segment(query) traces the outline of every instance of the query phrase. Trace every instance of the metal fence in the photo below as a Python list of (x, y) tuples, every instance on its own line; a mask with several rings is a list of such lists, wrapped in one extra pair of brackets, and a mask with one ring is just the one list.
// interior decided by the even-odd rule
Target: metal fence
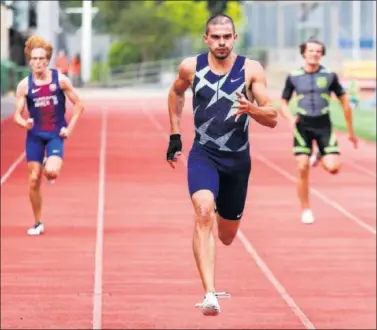
[[(186, 57), (196, 55), (187, 55), (189, 56), (179, 57), (150, 62), (146, 62), (130, 64), (110, 69), (105, 63), (95, 63), (93, 66), (92, 75), (92, 79), (88, 86), (117, 87), (152, 84), (164, 87), (171, 84), (176, 74), (179, 63)], [(257, 60), (264, 66), (268, 65), (267, 53), (262, 49), (257, 48), (245, 50), (239, 52), (251, 59)]]

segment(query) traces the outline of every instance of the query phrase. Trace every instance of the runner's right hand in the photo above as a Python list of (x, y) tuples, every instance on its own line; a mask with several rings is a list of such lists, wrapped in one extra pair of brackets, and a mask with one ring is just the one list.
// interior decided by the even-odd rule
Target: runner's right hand
[(170, 139), (167, 152), (167, 160), (171, 167), (175, 169), (175, 164), (182, 153), (182, 148), (181, 135), (179, 134), (172, 134), (171, 136), (170, 134)]
[(32, 118), (28, 118), (26, 121), (26, 128), (27, 130), (31, 130), (32, 129), (34, 124), (34, 120)]
[(358, 140), (356, 136), (352, 134), (350, 134), (349, 137), (349, 139), (353, 145), (356, 150), (358, 147)]

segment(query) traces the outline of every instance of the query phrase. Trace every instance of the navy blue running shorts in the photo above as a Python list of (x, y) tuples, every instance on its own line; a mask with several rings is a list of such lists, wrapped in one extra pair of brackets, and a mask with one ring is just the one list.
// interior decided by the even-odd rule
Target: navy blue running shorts
[(208, 190), (213, 193), (218, 214), (223, 218), (229, 220), (240, 220), (244, 210), (247, 194), (249, 177), (251, 170), (251, 161), (249, 151), (233, 153), (225, 151), (211, 151), (198, 143), (196, 141), (189, 153), (188, 162), (188, 185), (190, 196), (200, 190)]

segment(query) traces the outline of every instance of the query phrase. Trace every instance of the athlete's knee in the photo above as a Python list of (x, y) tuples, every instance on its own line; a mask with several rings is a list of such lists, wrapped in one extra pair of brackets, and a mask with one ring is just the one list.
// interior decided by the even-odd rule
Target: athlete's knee
[(228, 233), (221, 232), (220, 231), (218, 235), (220, 240), (224, 245), (228, 246), (231, 245), (234, 240), (236, 236), (236, 231), (235, 233), (231, 233), (227, 232)]
[(215, 216), (214, 204), (208, 201), (201, 201), (203, 202), (199, 202), (197, 208), (196, 206), (195, 211), (196, 225), (200, 228), (212, 228), (214, 216)]
[(49, 179), (56, 179), (59, 173), (59, 171), (55, 169), (48, 169), (47, 171), (47, 168), (44, 172), (45, 176)]
[(63, 163), (62, 158), (58, 156), (49, 156), (46, 161), (44, 168), (44, 172), (46, 176), (53, 177), (59, 176), (58, 175), (59, 173)]
[(340, 170), (340, 163), (329, 163), (324, 165), (329, 173), (334, 175), (338, 173)]
[(340, 166), (336, 166), (328, 168), (328, 170), (330, 174), (334, 174), (334, 175), (338, 173), (340, 170)]
[(228, 220), (223, 218), (219, 215), (217, 216), (218, 228), (218, 236), (220, 240), (223, 244), (227, 246), (231, 245), (235, 238), (236, 237), (240, 222), (240, 217), (239, 220)]
[(299, 164), (298, 165), (298, 170), (301, 175), (306, 175), (308, 173), (309, 169), (309, 164), (303, 163)]
[(215, 211), (214, 198), (212, 193), (208, 191), (200, 191), (192, 195), (193, 205), (194, 203), (195, 212), (196, 226), (200, 228), (212, 228), (213, 223), (213, 219), (215, 215)]
[(38, 190), (41, 182), (41, 166), (39, 163), (35, 162), (29, 162), (28, 167), (28, 176), (29, 190)]
[(324, 156), (322, 161), (323, 165), (327, 171), (331, 174), (337, 174), (340, 170), (341, 167), (340, 162), (337, 155), (326, 155), (328, 156)]
[(299, 173), (301, 176), (306, 175), (309, 171), (309, 157), (305, 155), (302, 155), (297, 157), (297, 169)]
[(34, 172), (31, 172), (29, 176), (29, 190), (32, 191), (38, 190), (40, 186), (40, 177), (38, 173)]

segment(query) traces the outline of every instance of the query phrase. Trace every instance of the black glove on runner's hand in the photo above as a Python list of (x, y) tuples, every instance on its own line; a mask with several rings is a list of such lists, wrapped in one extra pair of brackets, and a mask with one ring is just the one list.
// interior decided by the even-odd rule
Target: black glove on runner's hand
[(167, 160), (170, 161), (175, 161), (176, 159), (176, 153), (180, 153), (182, 150), (181, 134), (173, 134), (171, 136), (170, 134), (170, 139), (167, 152)]

